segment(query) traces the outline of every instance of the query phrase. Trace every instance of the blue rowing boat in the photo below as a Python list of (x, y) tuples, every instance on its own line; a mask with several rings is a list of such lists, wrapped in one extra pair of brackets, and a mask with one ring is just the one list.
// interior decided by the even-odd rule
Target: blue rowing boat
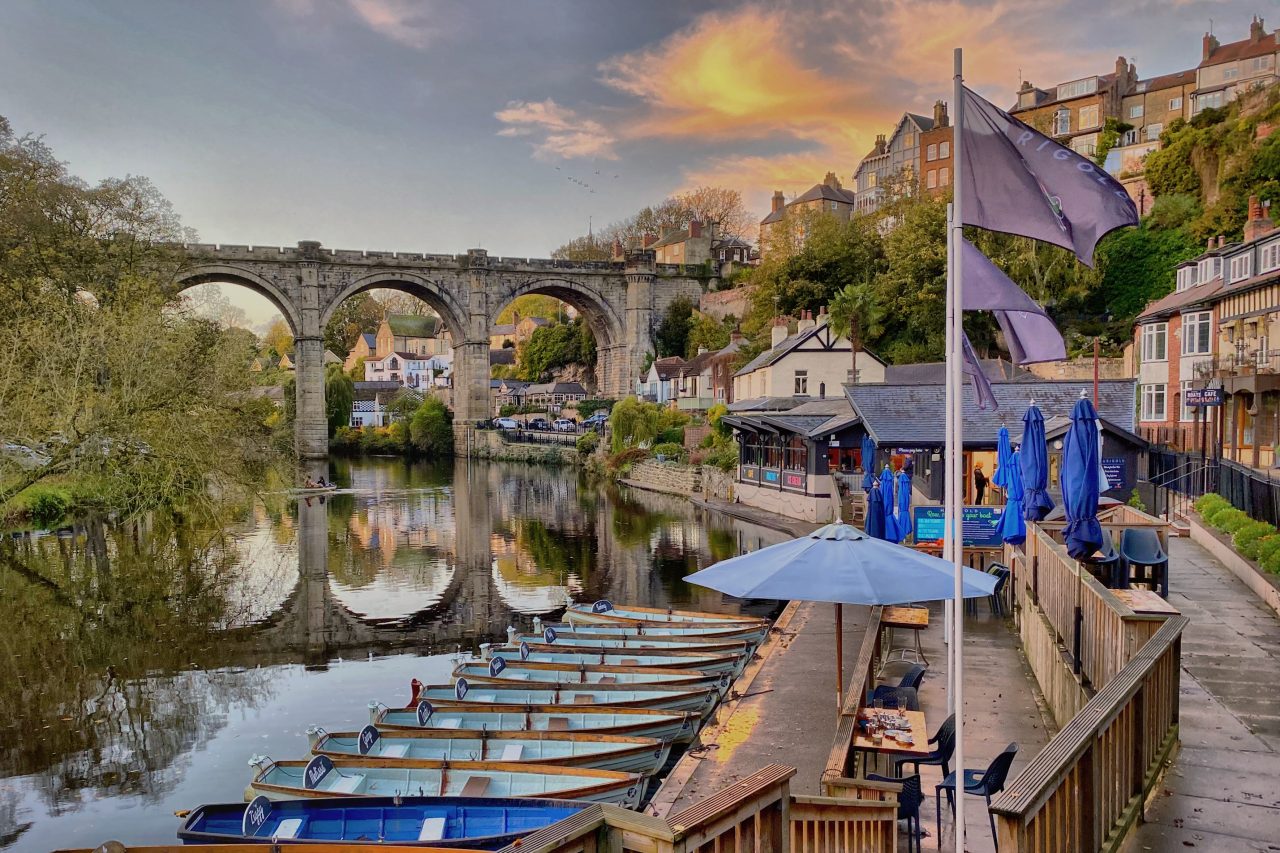
[(192, 811), (177, 834), (185, 843), (271, 843), (276, 839), (301, 842), (370, 841), (409, 846), (495, 850), (548, 825), (579, 812), (590, 803), (561, 800), (444, 797), (347, 799), (331, 798), (274, 802), (259, 796), (249, 803), (202, 805)]

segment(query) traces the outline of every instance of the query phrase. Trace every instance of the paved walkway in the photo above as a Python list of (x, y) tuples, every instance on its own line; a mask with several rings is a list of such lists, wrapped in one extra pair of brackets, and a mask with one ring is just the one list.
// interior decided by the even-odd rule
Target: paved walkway
[(1171, 539), (1171, 602), (1191, 620), (1183, 636), (1180, 723), (1182, 748), (1146, 814), (1147, 823), (1140, 827), (1127, 848), (1132, 851), (1168, 851), (1192, 848), (1215, 851), (1280, 851), (1280, 617), (1263, 605), (1249, 589), (1200, 546), (1189, 539)]

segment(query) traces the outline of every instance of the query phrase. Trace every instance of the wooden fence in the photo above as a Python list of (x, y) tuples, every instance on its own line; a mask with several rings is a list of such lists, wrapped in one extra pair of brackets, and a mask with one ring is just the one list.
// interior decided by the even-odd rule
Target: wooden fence
[(1178, 616), (1167, 618), (1153, 636), (1010, 783), (990, 806), (996, 817), (1000, 849), (1006, 853), (1065, 853), (1069, 851), (1115, 851), (1123, 842), (1128, 829), (1141, 818), (1143, 804), (1178, 740), (1178, 690), (1181, 635), (1189, 619)]
[(534, 833), (503, 849), (499, 853), (731, 853), (842, 853), (855, 850), (870, 853), (893, 853), (896, 849), (896, 802), (790, 795), (789, 781), (796, 768), (771, 764), (725, 790), (664, 820), (608, 805), (594, 805), (573, 816)]

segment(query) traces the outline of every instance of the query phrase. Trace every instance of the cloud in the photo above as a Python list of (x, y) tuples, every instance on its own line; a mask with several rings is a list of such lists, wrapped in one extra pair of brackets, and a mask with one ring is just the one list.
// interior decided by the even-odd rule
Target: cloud
[(449, 16), (445, 15), (441, 3), (416, 0), (274, 0), (274, 5), (291, 17), (331, 20), (333, 16), (353, 18), (372, 31), (399, 44), (418, 50), (424, 50), (446, 30)]
[(598, 122), (581, 116), (576, 112), (549, 99), (535, 102), (512, 101), (503, 109), (496, 112), (495, 117), (506, 126), (497, 135), (511, 137), (528, 137), (533, 144), (534, 155), (542, 159), (602, 158), (617, 159), (613, 148), (617, 138)]

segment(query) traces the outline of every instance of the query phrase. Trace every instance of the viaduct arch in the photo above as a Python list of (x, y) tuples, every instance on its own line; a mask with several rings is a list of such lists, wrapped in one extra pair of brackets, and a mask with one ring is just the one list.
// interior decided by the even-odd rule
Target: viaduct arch
[(469, 428), (489, 417), (489, 332), (501, 310), (519, 295), (545, 292), (571, 305), (583, 315), (597, 339), (599, 392), (608, 398), (625, 396), (653, 348), (653, 331), (668, 303), (680, 295), (697, 300), (712, 276), (703, 266), (655, 264), (652, 251), (632, 252), (620, 261), (578, 262), (489, 256), (485, 249), (470, 249), (464, 256), (325, 249), (317, 241), (301, 241), (296, 248), (201, 244), (185, 244), (186, 261), (173, 282), (179, 290), (205, 283), (225, 282), (243, 285), (265, 296), (279, 309), (294, 333), (297, 406), (295, 445), (300, 458), (317, 460), (327, 455), (323, 367), (323, 333), (329, 319), (343, 301), (363, 291), (378, 288), (399, 290), (421, 298), (438, 313), (454, 340), (454, 413), (457, 426)]

